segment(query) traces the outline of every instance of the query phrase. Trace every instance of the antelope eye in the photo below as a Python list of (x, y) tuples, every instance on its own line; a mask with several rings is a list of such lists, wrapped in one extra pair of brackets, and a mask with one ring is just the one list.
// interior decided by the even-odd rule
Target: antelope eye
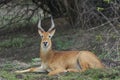
[(43, 38), (43, 35), (40, 37)]
[(50, 38), (51, 38), (50, 34), (49, 37)]

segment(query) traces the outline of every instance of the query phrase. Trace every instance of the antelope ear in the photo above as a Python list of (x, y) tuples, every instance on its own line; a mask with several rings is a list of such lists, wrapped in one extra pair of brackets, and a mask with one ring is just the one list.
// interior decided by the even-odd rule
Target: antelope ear
[(53, 36), (56, 30), (57, 29), (52, 29), (54, 30), (49, 31), (51, 38)]
[(40, 36), (43, 36), (43, 31), (39, 29), (38, 28), (38, 32)]

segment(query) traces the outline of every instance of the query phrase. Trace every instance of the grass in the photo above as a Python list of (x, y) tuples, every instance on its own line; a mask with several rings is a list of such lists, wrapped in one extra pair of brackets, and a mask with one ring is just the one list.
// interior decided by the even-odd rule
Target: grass
[[(78, 73), (66, 72), (68, 73), (63, 73), (57, 76), (48, 76), (47, 74), (41, 73), (29, 73), (17, 74), (13, 72), (16, 70), (17, 70), (19, 65), (16, 64), (10, 60), (8, 61), (9, 60), (5, 61), (4, 65), (2, 66), (0, 66), (0, 79), (5, 80), (119, 80), (120, 78), (120, 74), (119, 70), (120, 72), (120, 67), (108, 68), (102, 70), (98, 69), (92, 69), (85, 71), (87, 72)], [(36, 58), (32, 60), (35, 62), (38, 61), (38, 58)]]
[(28, 73), (20, 74), (16, 74), (11, 71), (11, 72), (9, 71), (1, 70), (0, 77), (1, 77), (8, 80), (44, 80), (42, 79), (47, 80), (119, 80), (120, 78), (119, 74), (120, 76), (119, 69), (117, 68), (112, 68), (110, 69), (99, 70), (95, 69), (87, 70), (86, 72), (80, 73), (65, 73), (58, 76), (47, 76), (47, 74), (43, 74), (37, 73), (38, 74), (34, 73)]
[(30, 38), (26, 35), (20, 34), (22, 35), (16, 34), (18, 35), (15, 35), (7, 37), (7, 39), (1, 40), (0, 43), (0, 50), (4, 49), (13, 48), (22, 48), (32, 44), (31, 41), (32, 43), (32, 38)]
[(13, 72), (9, 72), (2, 70), (1, 71), (0, 76), (1, 74), (0, 78), (3, 78), (3, 80), (33, 80), (34, 76), (33, 78), (33, 75), (29, 74), (30, 75), (20, 74), (14, 74)]
[(68, 49), (68, 47), (72, 45), (73, 41), (74, 40), (67, 40), (66, 36), (64, 39), (59, 37), (54, 40), (56, 45), (57, 50), (64, 50)]
[(23, 47), (25, 40), (26, 39), (19, 37), (15, 37), (17, 38), (10, 39), (3, 41), (0, 42), (0, 48), (4, 48), (17, 47)]
[[(13, 62), (6, 60), (8, 61), (5, 61), (4, 65), (0, 67), (0, 80), (2, 77), (2, 80), (119, 80), (120, 78), (120, 71), (119, 73), (120, 69), (120, 66), (112, 68), (98, 69), (90, 69), (85, 72), (79, 73), (73, 73), (71, 72), (63, 73), (57, 76), (48, 76), (47, 74), (41, 73), (29, 73), (17, 74), (13, 72), (16, 70), (18, 70), (18, 66), (21, 66), (19, 65), (18, 65)], [(38, 58), (36, 58), (31, 61), (36, 62), (38, 61)]]

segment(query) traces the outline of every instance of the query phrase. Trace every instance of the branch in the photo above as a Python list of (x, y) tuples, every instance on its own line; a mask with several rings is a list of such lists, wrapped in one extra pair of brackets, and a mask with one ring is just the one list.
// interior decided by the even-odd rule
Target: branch
[(113, 21), (120, 19), (120, 17), (116, 17), (118, 18), (115, 18), (104, 23), (98, 26), (88, 29), (87, 31), (90, 31), (101, 27), (108, 24)]
[[(104, 14), (99, 11), (98, 11), (107, 21), (111, 26), (118, 35), (120, 34), (115, 27), (111, 22)], [(119, 16), (119, 18), (120, 18), (120, 17)]]

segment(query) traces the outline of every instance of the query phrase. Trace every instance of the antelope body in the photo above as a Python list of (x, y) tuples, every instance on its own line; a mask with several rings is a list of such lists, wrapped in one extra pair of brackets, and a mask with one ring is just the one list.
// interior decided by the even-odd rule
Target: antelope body
[(91, 52), (87, 51), (56, 51), (52, 50), (52, 44), (51, 39), (55, 32), (54, 26), (55, 26), (52, 17), (51, 19), (52, 25), (50, 29), (46, 32), (41, 26), (41, 19), (38, 24), (38, 29), (39, 27), (38, 31), (41, 37), (40, 52), (40, 57), (42, 61), (41, 64), (41, 66), (40, 67), (25, 69), (27, 70), (16, 71), (16, 73), (33, 72), (46, 72), (47, 70), (48, 74), (49, 75), (56, 75), (60, 73), (67, 72), (82, 72), (88, 69), (93, 68), (104, 68), (103, 64), (101, 62), (97, 57), (96, 55)]

